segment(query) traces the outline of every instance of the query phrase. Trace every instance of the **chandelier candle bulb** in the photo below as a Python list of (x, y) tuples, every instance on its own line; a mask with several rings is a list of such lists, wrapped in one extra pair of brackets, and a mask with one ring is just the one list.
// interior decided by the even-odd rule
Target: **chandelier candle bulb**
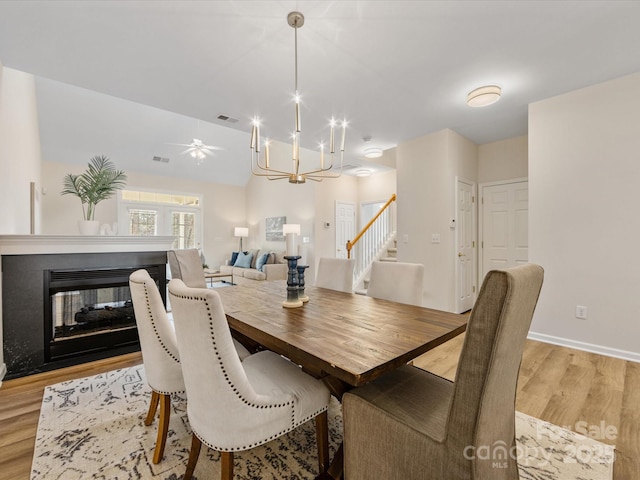
[(329, 145), (330, 154), (333, 154), (335, 151), (334, 131), (335, 122), (332, 118), (331, 122), (330, 139), (330, 147)]
[(250, 147), (253, 151), (254, 150), (256, 149), (256, 125), (257, 119), (255, 119), (252, 127), (251, 136)]
[(266, 168), (269, 168), (269, 141), (270, 140), (266, 139), (265, 144), (265, 162)]
[(342, 137), (341, 144), (341, 152), (344, 152), (345, 148), (346, 127), (346, 121), (343, 121)]

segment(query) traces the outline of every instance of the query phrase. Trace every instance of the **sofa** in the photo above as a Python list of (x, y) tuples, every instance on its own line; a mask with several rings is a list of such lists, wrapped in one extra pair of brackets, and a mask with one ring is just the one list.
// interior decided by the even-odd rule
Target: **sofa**
[(285, 251), (273, 251), (266, 249), (255, 249), (242, 252), (233, 252), (230, 258), (225, 265), (220, 265), (220, 273), (232, 276), (232, 283), (237, 284), (249, 284), (258, 281), (286, 280), (288, 268), (286, 260), (284, 259)]

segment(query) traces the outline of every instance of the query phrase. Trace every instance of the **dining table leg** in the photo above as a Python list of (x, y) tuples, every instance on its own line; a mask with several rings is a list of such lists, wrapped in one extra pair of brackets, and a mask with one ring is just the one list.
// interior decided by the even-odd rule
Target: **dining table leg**
[[(343, 478), (344, 450), (344, 443), (341, 442), (327, 470), (318, 475), (315, 480), (339, 480)], [(333, 376), (328, 375), (321, 378), (333, 396), (341, 403), (343, 394), (353, 388), (352, 386)]]
[(343, 443), (341, 443), (338, 448), (334, 456), (328, 469), (324, 472), (317, 476), (315, 480), (339, 480), (343, 478), (343, 459), (344, 461)]

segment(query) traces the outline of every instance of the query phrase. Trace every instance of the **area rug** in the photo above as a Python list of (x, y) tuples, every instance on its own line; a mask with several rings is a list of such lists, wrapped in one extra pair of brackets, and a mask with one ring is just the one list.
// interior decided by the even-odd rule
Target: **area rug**
[[(141, 365), (49, 386), (45, 389), (39, 422), (31, 474), (31, 480), (83, 480), (91, 478), (109, 480), (149, 479), (178, 480), (184, 473), (190, 445), (191, 434), (186, 413), (186, 400), (175, 395), (172, 401), (172, 412), (164, 459), (156, 466), (152, 461), (157, 429), (157, 419), (149, 428), (143, 424), (150, 398), (150, 390), (145, 381), (144, 369)], [(614, 454), (612, 447), (532, 417), (517, 413), (517, 451), (508, 452), (500, 444), (464, 453), (470, 455), (489, 456), (499, 469), (505, 454), (517, 455), (522, 480), (611, 480)], [(313, 479), (317, 473), (315, 424), (312, 420), (285, 436), (249, 451), (235, 453), (235, 480), (292, 480)], [(203, 447), (194, 477), (201, 480), (220, 478), (220, 454)], [(329, 409), (330, 451), (332, 456), (341, 440), (342, 421), (339, 403), (333, 399)]]

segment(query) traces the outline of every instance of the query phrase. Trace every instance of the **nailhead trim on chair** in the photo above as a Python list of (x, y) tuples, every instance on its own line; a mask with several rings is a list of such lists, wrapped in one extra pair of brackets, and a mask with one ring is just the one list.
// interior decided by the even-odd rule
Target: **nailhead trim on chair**
[(142, 284), (144, 288), (145, 294), (146, 305), (149, 316), (153, 330), (160, 344), (169, 357), (175, 361), (175, 362), (180, 363), (179, 358), (174, 355), (168, 348), (160, 336), (158, 332), (156, 323), (150, 305), (149, 292), (146, 284), (143, 282)]
[(288, 428), (261, 441), (241, 447), (232, 447), (232, 448), (216, 446), (209, 443), (205, 440), (192, 428), (193, 433), (206, 445), (213, 450), (224, 452), (234, 452), (247, 450), (264, 444), (276, 439), (285, 434), (293, 430), (304, 423), (312, 419), (328, 409), (323, 408), (296, 423), (292, 421), (292, 425)]
[[(133, 283), (143, 286), (145, 294), (145, 301), (148, 314), (153, 330), (159, 343), (168, 356), (176, 362), (180, 363), (179, 357), (177, 357), (169, 350), (159, 334), (155, 320), (150, 305), (149, 291), (146, 283), (142, 282), (142, 283), (131, 280), (129, 280)], [(160, 394), (165, 394), (169, 395), (175, 393), (184, 393), (186, 390), (163, 391), (151, 388), (155, 391)]]
[[(295, 407), (295, 402), (291, 401), (282, 404), (272, 405), (260, 405), (250, 402), (241, 395), (237, 388), (230, 380), (219, 355), (214, 332), (212, 310), (206, 297), (190, 296), (180, 296), (173, 293), (169, 292), (172, 297), (200, 301), (205, 303), (209, 318), (209, 326), (214, 349), (225, 379), (232, 390), (241, 401), (250, 407), (259, 409), (272, 408), (279, 408), (291, 406)], [(194, 434), (208, 447), (218, 451), (230, 452), (247, 450), (271, 441), (292, 430), (328, 409), (324, 408), (304, 419), (294, 423), (295, 413), (292, 408), (291, 424), (290, 427), (263, 440), (258, 442), (240, 447), (225, 448), (213, 445), (209, 443), (204, 439), (192, 428)]]

